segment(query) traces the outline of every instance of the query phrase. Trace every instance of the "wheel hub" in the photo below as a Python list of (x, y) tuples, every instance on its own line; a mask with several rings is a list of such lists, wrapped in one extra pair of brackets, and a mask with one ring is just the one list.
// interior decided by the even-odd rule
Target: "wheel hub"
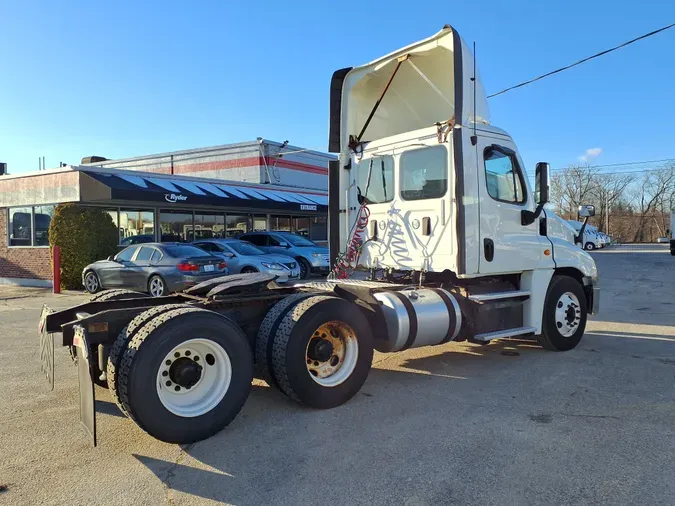
[(555, 320), (558, 331), (563, 337), (571, 337), (578, 329), (581, 319), (580, 303), (576, 295), (570, 292), (565, 292), (558, 300), (555, 311)]
[(197, 384), (201, 377), (202, 367), (191, 359), (186, 357), (180, 357), (172, 363), (169, 369), (169, 376), (171, 381), (184, 388), (190, 388), (196, 384)]
[(320, 338), (316, 339), (312, 339), (310, 342), (307, 355), (312, 360), (321, 362), (325, 362), (329, 360), (333, 354), (334, 350), (334, 345), (327, 339)]

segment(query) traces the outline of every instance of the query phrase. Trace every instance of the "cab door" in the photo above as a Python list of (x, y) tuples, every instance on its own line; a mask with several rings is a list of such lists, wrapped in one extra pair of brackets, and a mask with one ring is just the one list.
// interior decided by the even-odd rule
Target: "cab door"
[(534, 211), (536, 206), (513, 142), (507, 136), (479, 136), (477, 144), (479, 212), (479, 273), (484, 274), (511, 273), (535, 269), (540, 266), (546, 244), (550, 245), (544, 236), (539, 235), (539, 219), (528, 225), (522, 225), (522, 214), (524, 210)]

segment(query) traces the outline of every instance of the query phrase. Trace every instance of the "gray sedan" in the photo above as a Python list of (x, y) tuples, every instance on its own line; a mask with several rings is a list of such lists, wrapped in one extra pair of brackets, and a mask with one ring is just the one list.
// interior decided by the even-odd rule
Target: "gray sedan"
[(171, 292), (180, 291), (208, 279), (228, 274), (227, 263), (223, 258), (210, 255), (203, 250), (189, 244), (171, 243), (149, 243), (129, 246), (113, 257), (88, 265), (83, 271), (83, 284), (89, 293), (95, 293), (101, 289), (124, 288), (146, 292), (153, 296), (162, 296)]
[(288, 256), (276, 254), (268, 254), (250, 243), (245, 241), (233, 239), (215, 239), (198, 241), (193, 244), (214, 255), (220, 255), (226, 260), (230, 273), (262, 272), (277, 275), (277, 282), (286, 282), (290, 280), (300, 279), (300, 266), (294, 258)]

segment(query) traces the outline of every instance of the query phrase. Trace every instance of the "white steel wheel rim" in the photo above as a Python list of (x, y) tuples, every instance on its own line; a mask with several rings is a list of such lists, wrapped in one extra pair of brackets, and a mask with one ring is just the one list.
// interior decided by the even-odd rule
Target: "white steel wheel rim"
[(164, 285), (163, 281), (159, 278), (156, 277), (151, 280), (150, 285), (150, 291), (151, 295), (156, 296), (160, 296), (163, 294), (164, 290)]
[(581, 319), (581, 310), (579, 300), (575, 294), (571, 292), (566, 292), (560, 296), (556, 304), (555, 313), (555, 321), (558, 332), (564, 337), (571, 337), (578, 329)]
[[(306, 363), (308, 372), (313, 381), (322, 386), (330, 388), (338, 386), (347, 380), (355, 370), (358, 359), (358, 341), (355, 333), (351, 327), (344, 322), (336, 321), (330, 321), (321, 325), (312, 335), (306, 349)], [(322, 340), (331, 342), (332, 351), (328, 360), (317, 360), (311, 352), (315, 340)]]
[(98, 280), (95, 274), (91, 272), (90, 271), (85, 278), (85, 285), (88, 291), (93, 292), (97, 290), (98, 288)]
[[(166, 409), (177, 416), (190, 418), (200, 416), (211, 411), (221, 402), (228, 390), (232, 379), (232, 368), (229, 356), (222, 346), (210, 339), (196, 338), (184, 342), (172, 349), (165, 357), (160, 365), (157, 375), (156, 388), (160, 401)], [(171, 375), (171, 367), (179, 358), (192, 360), (196, 364), (202, 367), (199, 379), (189, 388), (183, 387), (174, 382), (175, 376)]]

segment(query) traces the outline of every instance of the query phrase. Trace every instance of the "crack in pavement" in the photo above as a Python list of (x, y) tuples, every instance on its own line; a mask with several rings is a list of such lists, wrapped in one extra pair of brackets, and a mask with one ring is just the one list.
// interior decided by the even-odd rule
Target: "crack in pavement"
[(175, 505), (176, 504), (174, 500), (172, 492), (173, 492), (171, 481), (175, 476), (176, 469), (182, 464), (183, 459), (188, 451), (191, 450), (196, 443), (192, 443), (185, 445), (180, 445), (181, 449), (177, 456), (175, 460), (167, 471), (165, 478), (161, 481), (165, 484), (167, 503), (171, 505)]

